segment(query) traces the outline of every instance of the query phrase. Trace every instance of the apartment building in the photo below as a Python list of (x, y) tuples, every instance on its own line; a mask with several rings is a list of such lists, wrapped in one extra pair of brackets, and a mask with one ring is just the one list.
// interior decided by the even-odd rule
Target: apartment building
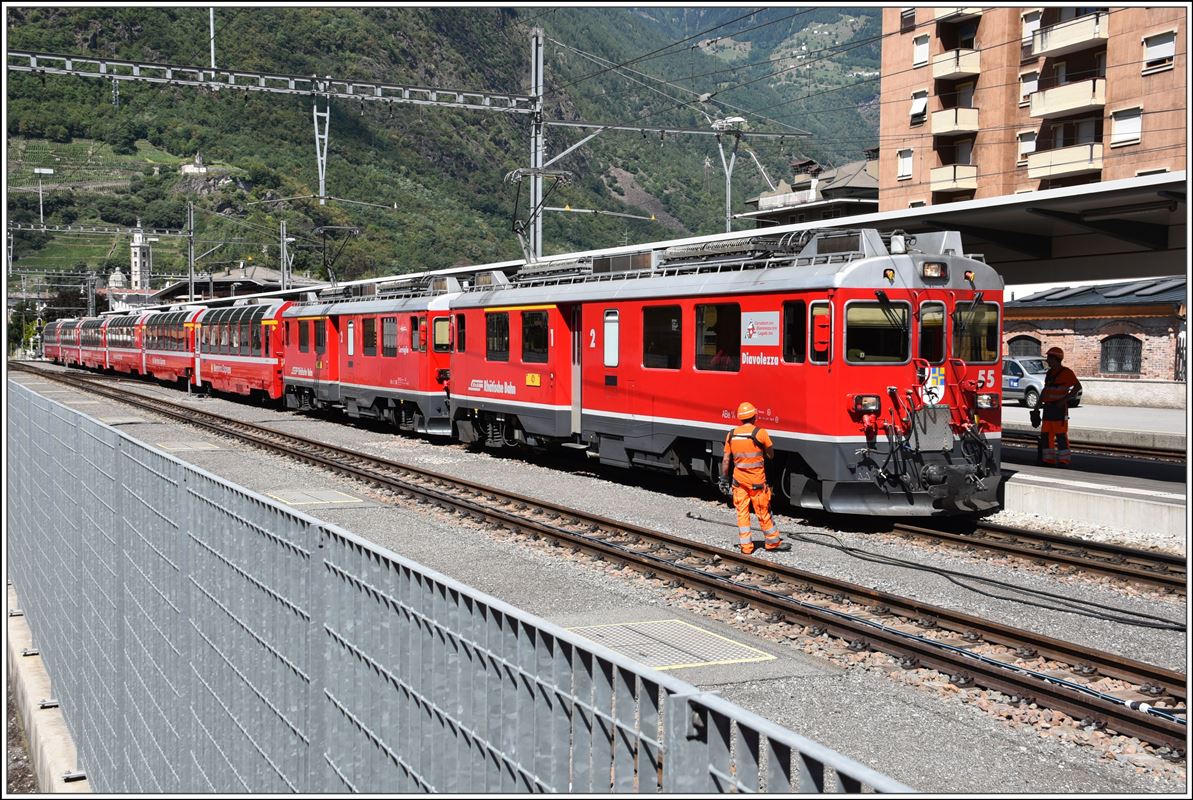
[(1186, 169), (1187, 5), (1172, 7), (885, 8), (883, 22), (879, 179), (881, 211), (991, 197)]

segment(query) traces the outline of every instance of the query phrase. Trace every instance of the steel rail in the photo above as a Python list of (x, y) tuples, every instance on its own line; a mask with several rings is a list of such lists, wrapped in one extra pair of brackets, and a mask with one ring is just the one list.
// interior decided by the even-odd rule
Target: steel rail
[[(1075, 453), (1151, 460), (1183, 463), (1188, 459), (1185, 451), (1176, 449), (1100, 443), (1070, 439), (1070, 450)], [(1002, 434), (1002, 445), (1024, 449), (1037, 447), (1037, 434), (1022, 431), (1003, 429)]]
[(1042, 560), (1106, 574), (1122, 579), (1148, 583), (1181, 592), (1186, 592), (1187, 578), (1184, 558), (1170, 553), (1149, 551), (1117, 545), (1067, 537), (1040, 531), (1034, 531), (980, 522), (972, 534), (960, 534), (938, 527), (898, 523), (893, 526), (893, 532), (929, 539), (965, 548), (984, 549), (1034, 560)]
[[(968, 652), (982, 642), (1010, 648), (1023, 658), (1042, 658), (1072, 665), (1071, 675), (1102, 675), (1139, 685), (1144, 696), (1167, 695), (1179, 703), (1185, 699), (1185, 674), (920, 602), (781, 565), (681, 537), (590, 514), (474, 482), (357, 453), (322, 442), (227, 418), (163, 400), (128, 394), (92, 379), (12, 365), (110, 398), (283, 453), (291, 457), (502, 527), (559, 540), (601, 558), (612, 558), (656, 574), (661, 573), (734, 603), (747, 603), (770, 613), (775, 620), (795, 621), (841, 638), (857, 649), (876, 648), (901, 658), (905, 666), (935, 669), (962, 683), (972, 683), (1118, 731), (1184, 753), (1187, 730), (1186, 723), (1135, 710), (1124, 704), (1086, 693), (1072, 678), (1062, 678)], [(846, 613), (798, 599), (805, 592), (859, 605), (858, 613)], [(925, 634), (937, 628), (962, 635), (963, 645), (931, 641)], [(644, 546), (643, 551), (608, 540), (619, 535)], [(551, 521), (530, 520), (516, 512), (532, 510)], [(888, 624), (878, 620), (899, 615), (913, 622)], [(378, 475), (378, 468), (412, 476), (416, 479)], [(463, 489), (469, 497), (453, 496), (443, 489), (454, 486)], [(741, 583), (742, 575), (753, 575), (762, 586)], [(695, 557), (706, 562), (703, 567), (680, 563)], [(502, 507), (487, 506), (476, 498), (486, 498)], [(908, 632), (914, 626), (924, 633)]]

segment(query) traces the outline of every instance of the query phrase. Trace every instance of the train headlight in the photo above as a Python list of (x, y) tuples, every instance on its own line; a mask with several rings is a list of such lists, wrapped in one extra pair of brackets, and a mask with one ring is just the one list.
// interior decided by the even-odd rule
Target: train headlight
[(978, 409), (995, 409), (1000, 407), (1000, 395), (993, 393), (983, 393), (976, 396), (976, 404)]
[(943, 262), (924, 262), (922, 265), (922, 277), (925, 279), (946, 279), (948, 276), (948, 270), (947, 263)]
[(879, 413), (881, 406), (881, 400), (879, 395), (852, 395), (852, 410), (861, 413)]

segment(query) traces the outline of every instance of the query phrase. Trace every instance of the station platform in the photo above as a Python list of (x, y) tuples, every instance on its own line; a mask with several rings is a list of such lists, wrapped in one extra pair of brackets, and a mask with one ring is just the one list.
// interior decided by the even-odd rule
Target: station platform
[[(1044, 516), (1121, 529), (1158, 532), (1168, 537), (1181, 537), (1187, 528), (1187, 464), (1141, 462), (1124, 473), (1121, 463), (1104, 456), (1075, 454), (1069, 469), (1036, 465), (1034, 451), (1018, 448), (1003, 449), (1004, 508), (1011, 512)], [(1070, 411), (1070, 439), (1076, 444), (1084, 443), (1170, 449), (1187, 452), (1187, 412), (1182, 409), (1168, 409), (1083, 405)], [(1037, 433), (1030, 425), (1028, 408), (1011, 404), (1003, 409), (1004, 430)]]

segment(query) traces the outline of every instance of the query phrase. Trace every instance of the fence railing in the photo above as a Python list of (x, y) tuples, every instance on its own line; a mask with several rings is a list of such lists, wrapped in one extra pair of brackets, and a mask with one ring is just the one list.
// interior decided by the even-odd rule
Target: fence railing
[(8, 570), (77, 746), (80, 766), (96, 792), (525, 792), (910, 791), (907, 787), (801, 736), (337, 528), (275, 503), (129, 438), (122, 433), (10, 381), (7, 412)]

